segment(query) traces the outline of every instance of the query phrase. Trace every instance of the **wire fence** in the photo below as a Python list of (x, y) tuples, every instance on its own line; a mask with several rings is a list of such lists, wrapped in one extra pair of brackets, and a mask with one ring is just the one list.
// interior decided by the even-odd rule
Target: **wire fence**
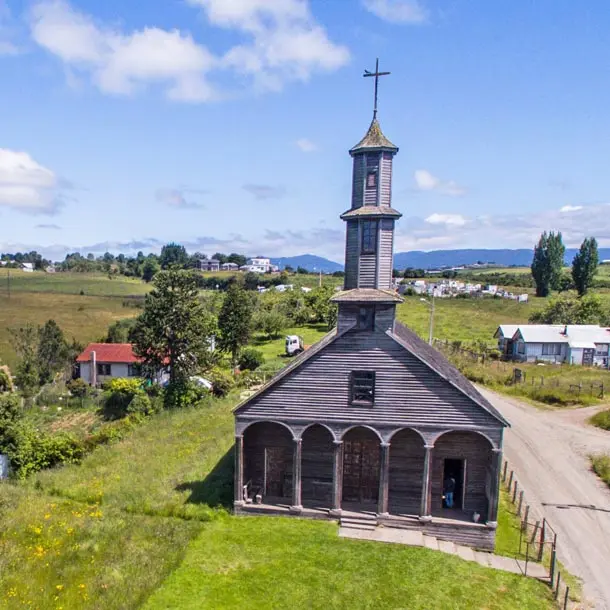
[(546, 518), (539, 518), (535, 511), (527, 502), (525, 491), (520, 484), (514, 471), (509, 466), (509, 462), (505, 460), (502, 467), (501, 480), (507, 492), (511, 503), (519, 520), (519, 544), (518, 553), (525, 561), (523, 574), (527, 576), (528, 564), (533, 561), (541, 564), (547, 567), (548, 573), (547, 582), (559, 607), (565, 610), (572, 607), (570, 597), (570, 587), (562, 576), (557, 556), (558, 538), (557, 533)]

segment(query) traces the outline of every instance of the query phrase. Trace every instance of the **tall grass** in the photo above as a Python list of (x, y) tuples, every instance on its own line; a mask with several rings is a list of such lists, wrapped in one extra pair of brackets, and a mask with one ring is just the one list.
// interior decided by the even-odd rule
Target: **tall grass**
[(599, 454), (590, 456), (591, 463), (593, 471), (610, 487), (610, 455)]
[(610, 431), (610, 409), (599, 412), (590, 418), (590, 423), (602, 429)]

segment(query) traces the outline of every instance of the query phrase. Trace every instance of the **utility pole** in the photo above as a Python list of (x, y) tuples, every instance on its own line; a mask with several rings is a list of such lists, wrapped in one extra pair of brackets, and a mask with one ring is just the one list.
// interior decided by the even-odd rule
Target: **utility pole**
[(322, 285), (322, 273), (320, 269), (319, 274), (319, 286), (321, 289)]
[(434, 324), (435, 302), (435, 297), (434, 290), (433, 288), (432, 296), (430, 316), (429, 331), (429, 345), (433, 346), (433, 328)]
[(11, 296), (10, 285), (11, 276), (10, 273), (10, 268), (7, 268), (7, 292), (8, 298), (9, 300)]

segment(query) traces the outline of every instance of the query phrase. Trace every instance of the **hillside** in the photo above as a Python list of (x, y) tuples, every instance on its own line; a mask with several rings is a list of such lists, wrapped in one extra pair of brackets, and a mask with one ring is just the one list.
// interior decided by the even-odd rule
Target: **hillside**
[(283, 269), (289, 266), (296, 270), (298, 267), (302, 267), (311, 272), (331, 273), (343, 270), (343, 265), (322, 257), (310, 254), (306, 254), (290, 257), (271, 258), (271, 262)]

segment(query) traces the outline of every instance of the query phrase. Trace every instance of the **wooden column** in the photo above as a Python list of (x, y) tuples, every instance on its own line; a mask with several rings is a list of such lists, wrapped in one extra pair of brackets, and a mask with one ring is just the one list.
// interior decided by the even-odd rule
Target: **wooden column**
[(493, 448), (492, 451), (491, 476), (489, 493), (490, 493), (488, 510), (487, 523), (488, 527), (497, 527), (497, 522), (499, 502), (500, 484), (500, 476), (502, 464), (502, 450)]
[(333, 473), (332, 506), (330, 513), (331, 516), (341, 516), (342, 491), (343, 475), (343, 441), (333, 441), (334, 448), (333, 459)]
[(390, 443), (382, 442), (380, 446), (381, 448), (380, 475), (378, 505), (378, 514), (383, 515), (388, 515), (388, 499), (389, 477), (389, 461)]
[(292, 504), (290, 508), (290, 512), (301, 512), (302, 508), (301, 489), (302, 450), (302, 439), (293, 439), (293, 459)]
[(242, 506), (244, 503), (243, 484), (244, 486), (243, 477), (243, 435), (235, 435), (235, 461), (234, 484), (234, 497), (235, 505)]
[(427, 521), (431, 520), (430, 498), (432, 463), (433, 463), (432, 456), (433, 445), (424, 445), (425, 450), (421, 497), (420, 510), (419, 518), (423, 521)]

